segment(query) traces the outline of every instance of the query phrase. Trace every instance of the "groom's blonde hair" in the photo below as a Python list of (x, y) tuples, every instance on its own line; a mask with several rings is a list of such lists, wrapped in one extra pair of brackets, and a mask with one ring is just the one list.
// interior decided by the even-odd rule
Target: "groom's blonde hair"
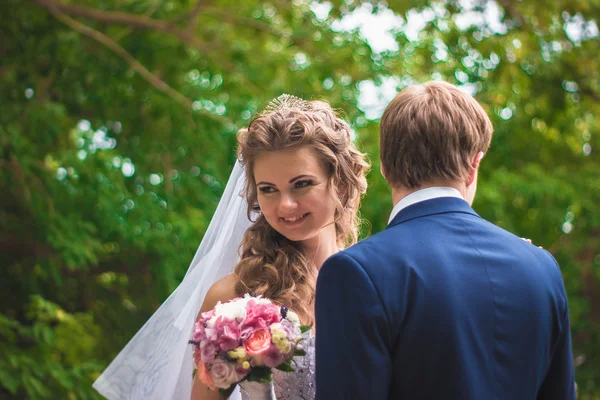
[(471, 96), (455, 86), (441, 81), (432, 81), (419, 85), (411, 86), (401, 91), (387, 107), (382, 117), (380, 127), (380, 157), (385, 177), (391, 187), (397, 187), (401, 185), (410, 188), (417, 188), (428, 182), (439, 181), (463, 181), (468, 179), (473, 157), (479, 152), (486, 152), (490, 144), (493, 131), (492, 123), (482, 106)]

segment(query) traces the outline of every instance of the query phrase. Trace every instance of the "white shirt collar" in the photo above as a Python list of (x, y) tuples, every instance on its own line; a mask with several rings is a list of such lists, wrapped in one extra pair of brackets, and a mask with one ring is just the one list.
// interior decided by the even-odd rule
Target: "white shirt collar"
[(430, 188), (421, 189), (414, 192), (401, 199), (394, 207), (388, 220), (388, 224), (392, 221), (401, 210), (416, 203), (436, 198), (445, 197), (452, 197), (463, 198), (461, 194), (457, 189), (450, 187), (428, 187)]

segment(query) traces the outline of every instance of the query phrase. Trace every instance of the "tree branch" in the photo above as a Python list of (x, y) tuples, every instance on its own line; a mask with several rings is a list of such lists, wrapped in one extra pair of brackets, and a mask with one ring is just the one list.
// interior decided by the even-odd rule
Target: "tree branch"
[[(150, 17), (157, 11), (161, 4), (163, 0), (155, 0), (155, 1), (148, 9), (143, 15), (145, 17)], [(134, 29), (134, 27), (129, 27), (115, 37), (114, 38), (115, 41), (118, 42), (124, 37), (130, 34)]]
[(128, 52), (111, 38), (104, 34), (94, 29), (80, 23), (67, 16), (56, 7), (53, 2), (45, 0), (35, 0), (39, 3), (44, 3), (46, 8), (59, 20), (78, 32), (91, 38), (101, 43), (121, 57), (129, 64), (131, 68), (137, 72), (147, 81), (152, 85), (170, 97), (177, 102), (191, 109), (192, 101), (188, 98), (174, 89), (154, 74), (147, 69)]
[(582, 95), (591, 97), (594, 101), (599, 102), (600, 102), (600, 96), (595, 90), (591, 89), (588, 87), (583, 87), (579, 90)]
[(197, 19), (199, 15), (202, 8), (202, 6), (203, 0), (197, 0), (197, 2), (194, 8), (189, 15), (189, 21), (188, 26), (186, 30), (189, 33), (191, 33), (195, 27), (197, 22)]
[[(157, 76), (153, 74), (116, 42), (108, 36), (71, 18), (63, 12), (107, 23), (121, 24), (133, 27), (160, 31), (168, 33), (184, 41), (188, 41), (197, 48), (205, 50), (212, 46), (206, 44), (195, 39), (192, 34), (181, 30), (166, 22), (121, 12), (103, 12), (84, 7), (63, 4), (58, 1), (50, 0), (32, 0), (50, 12), (59, 20), (81, 34), (88, 36), (101, 43), (116, 53), (126, 61), (132, 69), (139, 73), (144, 79), (179, 103), (190, 109), (192, 104), (191, 100), (171, 87)], [(229, 118), (214, 114), (201, 108), (198, 112), (224, 124), (234, 124)]]
[(40, 6), (49, 10), (55, 10), (53, 14), (59, 12), (73, 16), (86, 18), (105, 23), (124, 25), (137, 28), (144, 29), (155, 30), (167, 33), (201, 50), (205, 50), (211, 47), (209, 44), (202, 42), (195, 38), (190, 32), (179, 29), (171, 23), (133, 14), (120, 12), (102, 11), (95, 10), (87, 7), (64, 4), (59, 1), (51, 0), (32, 0)]

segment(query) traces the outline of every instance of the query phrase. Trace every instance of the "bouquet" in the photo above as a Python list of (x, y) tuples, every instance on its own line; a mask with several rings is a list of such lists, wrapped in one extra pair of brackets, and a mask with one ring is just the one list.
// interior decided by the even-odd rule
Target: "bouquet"
[(203, 313), (194, 327), (191, 343), (194, 347), (194, 360), (196, 367), (195, 371), (202, 383), (214, 390), (218, 389), (223, 397), (227, 398), (238, 383), (244, 380), (266, 383), (272, 381), (271, 368), (287, 371), (293, 371), (291, 363), (294, 356), (306, 355), (299, 345), (302, 339), (302, 334), (310, 328), (301, 325), (298, 316), (284, 306), (279, 306), (264, 298), (245, 295), (244, 297), (236, 298), (225, 303), (220, 302), (210, 311)]

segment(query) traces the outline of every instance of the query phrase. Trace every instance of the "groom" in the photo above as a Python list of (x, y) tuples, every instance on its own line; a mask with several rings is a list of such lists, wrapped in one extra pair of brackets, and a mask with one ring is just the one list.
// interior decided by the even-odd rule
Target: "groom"
[(497, 400), (576, 399), (567, 300), (559, 267), (549, 253), (482, 219), (470, 206), (475, 195), (479, 165), (490, 144), (493, 128), (484, 110), (473, 98), (452, 85), (442, 82), (430, 82), (402, 90), (386, 109), (380, 127), (381, 170), (392, 189), (393, 211), (385, 230), (328, 259), (319, 273), (316, 303), (316, 375), (317, 399)]

